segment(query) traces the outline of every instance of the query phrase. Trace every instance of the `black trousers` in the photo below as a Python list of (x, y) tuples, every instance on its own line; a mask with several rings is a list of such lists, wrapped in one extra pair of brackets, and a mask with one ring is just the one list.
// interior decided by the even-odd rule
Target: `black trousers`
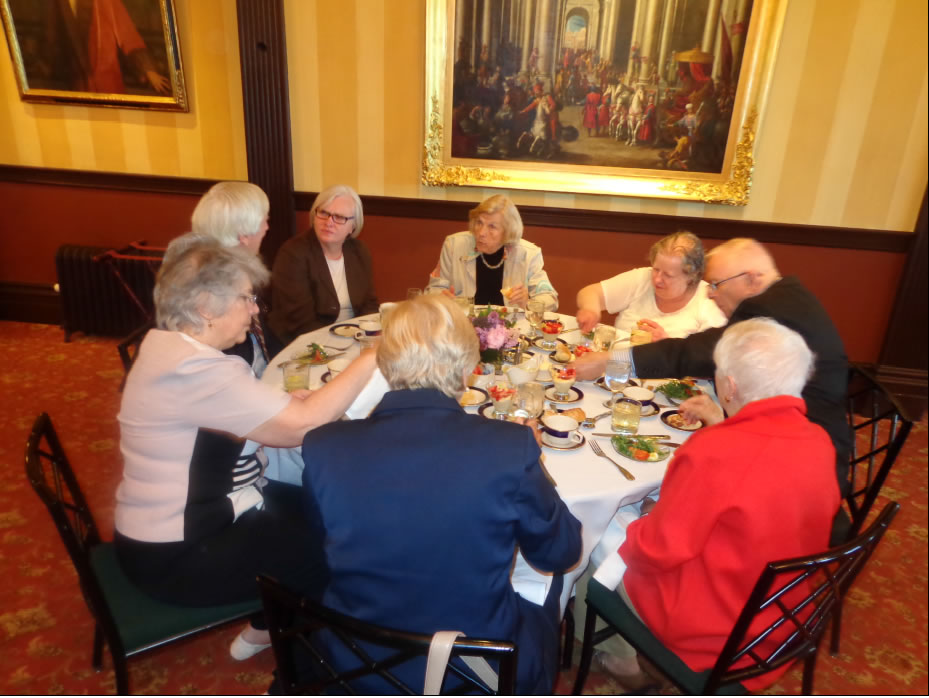
[[(311, 529), (303, 513), (301, 487), (270, 481), (263, 491), (265, 501), (263, 510), (253, 509), (241, 515), (238, 520), (215, 534), (196, 541), (161, 543), (143, 542), (128, 538), (116, 532), (114, 542), (118, 560), (131, 581), (156, 599), (183, 606), (220, 605), (246, 601), (259, 597), (256, 576), (261, 573), (273, 577), (290, 588), (312, 598), (321, 598), (329, 577), (320, 532)], [(255, 628), (267, 628), (260, 613), (251, 619)]]

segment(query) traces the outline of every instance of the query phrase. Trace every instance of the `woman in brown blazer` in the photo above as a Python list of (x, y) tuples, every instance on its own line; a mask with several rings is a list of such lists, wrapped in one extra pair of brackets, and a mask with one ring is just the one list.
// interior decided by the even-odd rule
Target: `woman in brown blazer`
[(330, 324), (377, 311), (379, 305), (373, 285), (371, 257), (365, 245), (357, 239), (363, 225), (363, 212), (360, 199), (353, 189), (343, 184), (323, 190), (316, 198), (311, 209), (312, 230), (296, 236), (283, 245), (277, 255), (271, 277), (272, 305), (269, 320), (272, 329), (284, 344), (288, 344), (301, 334)]

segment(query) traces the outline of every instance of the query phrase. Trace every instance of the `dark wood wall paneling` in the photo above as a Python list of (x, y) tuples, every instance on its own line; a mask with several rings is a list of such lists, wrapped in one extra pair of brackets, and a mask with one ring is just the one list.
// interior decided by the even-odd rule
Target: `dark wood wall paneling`
[(295, 233), (295, 215), (293, 203), (293, 176), (289, 97), (283, 0), (238, 0), (237, 7), (247, 156), (249, 180), (263, 188), (269, 197), (271, 216), (270, 227), (261, 248), (267, 259), (273, 260), (279, 247)]

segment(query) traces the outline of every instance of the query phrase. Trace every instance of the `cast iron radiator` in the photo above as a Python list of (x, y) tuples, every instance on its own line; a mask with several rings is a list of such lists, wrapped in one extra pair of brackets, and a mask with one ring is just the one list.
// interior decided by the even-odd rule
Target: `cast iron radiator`
[(163, 254), (163, 249), (149, 247), (143, 242), (118, 250), (89, 246), (67, 244), (58, 248), (55, 256), (66, 343), (72, 334), (77, 331), (102, 336), (124, 337), (140, 326), (152, 321), (154, 311), (152, 295), (155, 275)]

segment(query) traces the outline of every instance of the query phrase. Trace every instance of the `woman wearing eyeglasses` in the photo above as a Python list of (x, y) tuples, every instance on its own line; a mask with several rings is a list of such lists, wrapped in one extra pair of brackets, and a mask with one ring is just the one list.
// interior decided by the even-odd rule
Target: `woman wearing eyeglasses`
[(271, 276), (272, 304), (269, 320), (272, 329), (284, 344), (288, 344), (301, 334), (330, 324), (377, 311), (379, 305), (373, 285), (371, 256), (365, 245), (357, 239), (363, 226), (363, 212), (360, 199), (353, 189), (343, 184), (324, 189), (316, 198), (310, 212), (313, 230), (294, 237), (283, 245), (277, 255)]

